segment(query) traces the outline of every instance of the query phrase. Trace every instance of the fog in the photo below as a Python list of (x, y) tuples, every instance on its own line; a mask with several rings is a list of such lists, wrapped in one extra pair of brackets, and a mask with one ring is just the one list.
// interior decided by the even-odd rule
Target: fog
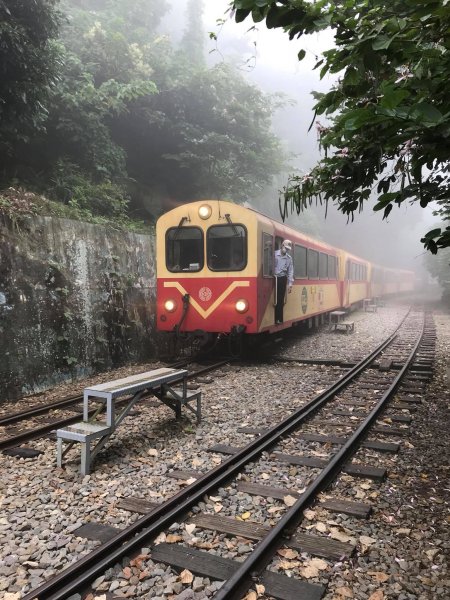
[[(292, 41), (280, 30), (267, 30), (263, 23), (256, 24), (256, 31), (248, 31), (254, 24), (248, 18), (244, 23), (236, 24), (229, 16), (224, 14), (228, 7), (228, 0), (206, 1), (204, 20), (207, 31), (215, 31), (218, 37), (217, 43), (209, 42), (207, 48), (211, 62), (223, 60), (239, 64), (249, 79), (268, 93), (280, 92), (296, 103), (279, 110), (274, 121), (274, 129), (293, 155), (292, 165), (301, 173), (307, 172), (320, 157), (315, 128), (309, 129), (314, 115), (312, 91), (327, 91), (332, 85), (335, 77), (327, 76), (321, 81), (317, 71), (313, 70), (316, 58), (321, 52), (332, 46), (333, 38), (330, 31)], [(380, 263), (403, 268), (422, 270), (424, 250), (419, 238), (435, 223), (431, 209), (424, 210), (417, 205), (404, 205), (394, 208), (387, 220), (382, 220), (382, 213), (374, 213), (369, 202), (361, 213), (355, 214), (353, 222), (330, 205), (325, 219), (325, 207), (312, 207), (302, 214), (288, 217), (287, 223), (301, 230), (303, 221), (307, 227), (313, 222), (323, 240)], [(278, 190), (287, 182), (286, 178), (266, 194), (263, 202), (255, 200), (255, 206), (267, 212), (267, 198), (272, 198), (273, 208), (271, 214), (278, 215)], [(297, 53), (302, 48), (306, 50), (305, 60), (298, 62)], [(216, 26), (217, 18), (227, 20), (220, 28)]]
[[(337, 76), (326, 75), (322, 81), (314, 67), (318, 55), (333, 45), (333, 37), (330, 31), (291, 41), (281, 30), (268, 30), (263, 23), (255, 24), (249, 19), (236, 25), (229, 12), (229, 0), (206, 0), (203, 4), (203, 21), (205, 28), (205, 52), (210, 66), (223, 61), (236, 65), (249, 81), (269, 94), (282, 94), (287, 102), (284, 108), (278, 110), (273, 122), (274, 129), (291, 155), (291, 173), (306, 173), (320, 158), (315, 126), (311, 126), (314, 114), (312, 91), (328, 91)], [(287, 218), (287, 224), (368, 259), (382, 264), (421, 271), (425, 252), (419, 239), (435, 224), (431, 209), (423, 209), (416, 205), (395, 206), (387, 220), (383, 220), (381, 214), (372, 211), (373, 202), (367, 202), (362, 213), (355, 214), (353, 221), (329, 204), (325, 219), (325, 207), (315, 205), (299, 215), (294, 214)], [(252, 206), (281, 221), (278, 206), (279, 190), (286, 185), (289, 173), (285, 173), (259, 197), (253, 199)], [(171, 0), (172, 9), (163, 21), (162, 28), (174, 40), (180, 40), (183, 30), (187, 0)], [(298, 62), (297, 55), (300, 49), (307, 51), (304, 60)], [(215, 32), (217, 40), (209, 40), (209, 32)]]

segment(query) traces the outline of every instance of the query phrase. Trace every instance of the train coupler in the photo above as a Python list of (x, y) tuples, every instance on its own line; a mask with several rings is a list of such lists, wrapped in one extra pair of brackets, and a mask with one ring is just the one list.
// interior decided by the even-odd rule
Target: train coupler
[(233, 327), (232, 325), (231, 332), (229, 332), (233, 335), (240, 335), (244, 333), (246, 329), (246, 326), (242, 325), (234, 325)]

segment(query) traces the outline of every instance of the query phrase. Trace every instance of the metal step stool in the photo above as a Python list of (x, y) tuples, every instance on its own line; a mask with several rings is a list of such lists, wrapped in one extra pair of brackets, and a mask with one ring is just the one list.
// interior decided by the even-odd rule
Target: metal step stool
[[(57, 437), (57, 466), (61, 468), (63, 457), (76, 441), (81, 443), (81, 473), (83, 476), (89, 473), (91, 461), (98, 452), (104, 445), (115, 429), (102, 423), (81, 422), (74, 424), (62, 429), (58, 429), (56, 433)], [(95, 448), (91, 451), (91, 441), (100, 438)], [(63, 441), (69, 442), (66, 448), (63, 452)]]
[[(201, 391), (187, 392), (187, 370), (170, 368), (159, 368), (101, 384), (92, 386), (84, 390), (83, 421), (57, 431), (57, 465), (61, 466), (63, 457), (76, 441), (81, 444), (81, 475), (89, 474), (91, 462), (132, 409), (135, 404), (145, 396), (151, 394), (157, 397), (174, 411), (178, 419), (181, 415), (181, 409), (183, 405), (196, 415), (198, 423), (201, 419)], [(102, 422), (96, 420), (103, 409), (106, 420)], [(97, 405), (97, 409), (92, 413), (89, 406), (93, 402)], [(182, 382), (182, 387), (178, 389), (172, 388), (172, 384)], [(197, 401), (196, 409), (188, 403)], [(63, 452), (63, 441), (69, 442)], [(120, 405), (115, 403), (120, 400)]]

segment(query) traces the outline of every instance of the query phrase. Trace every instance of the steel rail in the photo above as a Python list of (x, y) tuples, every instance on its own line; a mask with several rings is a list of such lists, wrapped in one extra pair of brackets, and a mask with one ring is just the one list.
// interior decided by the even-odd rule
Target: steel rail
[(121, 531), (112, 538), (38, 588), (24, 596), (21, 600), (62, 600), (88, 585), (90, 582), (123, 557), (139, 550), (149, 538), (153, 538), (188, 512), (191, 507), (202, 500), (203, 496), (221, 485), (237, 473), (247, 464), (258, 457), (265, 451), (277, 443), (282, 436), (289, 433), (303, 422), (314, 412), (344, 388), (374, 361), (377, 356), (397, 338), (397, 332), (406, 318), (406, 315), (395, 332), (366, 357), (334, 383), (329, 388), (287, 417), (277, 425), (265, 432), (219, 465), (173, 496), (150, 513), (137, 520), (129, 527)]
[(303, 513), (314, 501), (319, 493), (328, 487), (342, 469), (343, 466), (359, 447), (362, 440), (368, 433), (370, 428), (390, 398), (394, 395), (410, 365), (424, 336), (425, 326), (425, 318), (424, 320), (421, 333), (408, 358), (388, 389), (376, 405), (343, 446), (333, 457), (316, 479), (312, 482), (301, 496), (270, 531), (266, 537), (258, 543), (249, 556), (223, 585), (215, 596), (215, 600), (239, 600), (272, 559), (277, 549), (283, 544), (285, 539), (289, 539), (303, 519)]
[[(83, 394), (80, 395), (64, 398), (53, 403), (39, 406), (35, 406), (23, 411), (10, 414), (0, 418), (0, 426), (4, 426), (13, 423), (17, 422), (26, 418), (34, 416), (48, 412), (74, 404), (83, 400)], [(170, 368), (180, 368), (187, 365), (188, 361), (173, 364)]]
[[(0, 440), (0, 451), (16, 447), (26, 441), (39, 438), (53, 431), (58, 428), (74, 423), (80, 420), (80, 413), (70, 417), (55, 421), (38, 428), (27, 431), (24, 431), (12, 437), (3, 439)], [(204, 373), (221, 367), (230, 362), (230, 360), (226, 360), (210, 365), (209, 365), (187, 375), (187, 379), (192, 379)], [(117, 401), (116, 406), (120, 406), (129, 401), (130, 397), (125, 398)], [(89, 417), (92, 417), (95, 413), (95, 409), (89, 412)], [(182, 381), (182, 378), (173, 382)], [(52, 411), (53, 405), (50, 408)]]
[(24, 419), (29, 417), (34, 416), (77, 403), (83, 400), (83, 395), (79, 395), (60, 400), (52, 404), (47, 404), (45, 405), (32, 407), (24, 411), (10, 414), (0, 418), (0, 426), (4, 426)]

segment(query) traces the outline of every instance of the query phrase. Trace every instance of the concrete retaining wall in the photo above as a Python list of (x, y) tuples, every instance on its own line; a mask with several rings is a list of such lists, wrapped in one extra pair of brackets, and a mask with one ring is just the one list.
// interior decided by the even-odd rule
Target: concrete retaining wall
[(155, 355), (157, 345), (154, 328), (155, 289), (155, 245), (153, 236), (114, 231), (104, 227), (58, 218), (30, 216), (16, 222), (0, 218), (0, 400), (12, 399), (47, 388), (59, 382), (115, 367), (130, 361), (145, 360)]

